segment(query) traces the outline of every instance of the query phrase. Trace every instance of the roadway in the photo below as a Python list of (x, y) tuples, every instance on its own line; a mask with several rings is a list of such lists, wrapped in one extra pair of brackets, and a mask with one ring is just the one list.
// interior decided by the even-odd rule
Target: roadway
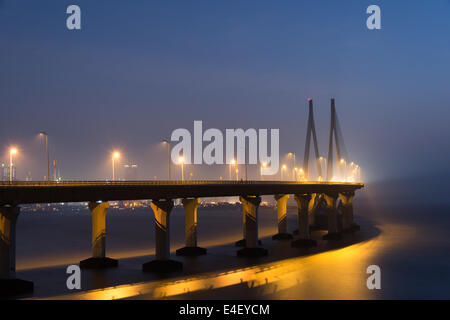
[(217, 181), (209, 180), (187, 181), (151, 181), (65, 181), (61, 182), (29, 181), (0, 182), (0, 205), (17, 205), (22, 204), (76, 202), (97, 201), (146, 200), (212, 197), (222, 197), (252, 195), (258, 196), (280, 194), (330, 193), (352, 192), (365, 186), (360, 183), (338, 182), (324, 182), (268, 181)]

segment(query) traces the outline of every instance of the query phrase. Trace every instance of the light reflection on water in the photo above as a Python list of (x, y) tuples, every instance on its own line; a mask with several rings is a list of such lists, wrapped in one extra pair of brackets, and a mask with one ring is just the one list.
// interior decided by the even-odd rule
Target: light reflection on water
[(415, 232), (414, 228), (408, 226), (395, 224), (377, 226), (381, 231), (380, 235), (370, 240), (343, 248), (313, 255), (293, 258), (246, 268), (242, 268), (228, 271), (207, 273), (195, 276), (183, 277), (172, 280), (155, 281), (114, 287), (56, 297), (52, 299), (113, 299), (136, 298), (154, 299), (175, 298), (189, 299), (191, 294), (196, 294), (203, 298), (213, 298), (216, 290), (227, 288), (242, 290), (257, 291), (258, 298), (285, 299), (369, 299), (375, 297), (375, 293), (367, 289), (366, 284), (367, 275), (366, 268), (372, 264), (379, 264), (386, 254), (393, 248), (400, 248), (410, 241)]

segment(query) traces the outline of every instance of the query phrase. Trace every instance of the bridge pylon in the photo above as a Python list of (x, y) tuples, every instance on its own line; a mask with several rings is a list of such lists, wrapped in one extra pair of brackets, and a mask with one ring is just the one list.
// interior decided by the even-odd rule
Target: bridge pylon
[(307, 132), (305, 145), (304, 160), (303, 165), (304, 173), (306, 180), (309, 180), (309, 168), (310, 148), (311, 136), (312, 136), (314, 147), (315, 156), (315, 160), (317, 167), (317, 172), (319, 177), (322, 177), (322, 171), (321, 167), (319, 150), (318, 145), (314, 119), (313, 102), (311, 98), (308, 99), (309, 105), (309, 111), (307, 128)]
[[(327, 169), (327, 173), (326, 180), (331, 181), (334, 176), (334, 169), (335, 161), (343, 161), (347, 158), (347, 154), (340, 127), (336, 111), (335, 104), (335, 99), (331, 97), (331, 118), (330, 122), (329, 145), (328, 150)], [(336, 149), (334, 151), (334, 145)], [(335, 160), (334, 156), (336, 156), (336, 160)]]

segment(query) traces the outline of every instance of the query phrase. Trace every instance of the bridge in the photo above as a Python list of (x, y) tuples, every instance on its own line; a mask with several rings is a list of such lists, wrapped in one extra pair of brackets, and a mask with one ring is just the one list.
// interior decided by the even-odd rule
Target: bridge
[[(15, 294), (33, 291), (33, 283), (15, 278), (16, 223), (20, 212), (20, 205), (46, 203), (87, 202), (92, 216), (92, 256), (80, 262), (80, 268), (101, 268), (118, 267), (118, 261), (106, 256), (106, 216), (110, 201), (133, 200), (151, 200), (150, 205), (154, 215), (155, 241), (155, 259), (142, 265), (143, 272), (168, 272), (182, 269), (182, 263), (170, 259), (170, 215), (174, 205), (174, 199), (181, 199), (185, 212), (185, 247), (178, 249), (175, 254), (196, 256), (206, 254), (207, 250), (197, 246), (197, 211), (201, 198), (238, 196), (242, 206), (242, 216), (243, 238), (235, 243), (242, 248), (237, 251), (238, 257), (258, 257), (268, 255), (267, 250), (261, 246), (258, 236), (258, 208), (261, 202), (261, 196), (273, 195), (277, 203), (278, 231), (271, 239), (278, 241), (291, 241), (292, 247), (306, 247), (315, 246), (317, 242), (311, 239), (310, 229), (315, 226), (315, 215), (320, 205), (324, 206), (328, 217), (328, 232), (323, 238), (330, 241), (341, 237), (343, 233), (356, 231), (360, 228), (353, 221), (353, 199), (356, 190), (363, 188), (364, 184), (353, 182), (355, 176), (348, 177), (348, 171), (338, 164), (348, 160), (341, 136), (334, 105), (334, 99), (331, 100), (331, 115), (330, 138), (326, 170), (326, 182), (322, 176), (322, 158), (319, 154), (315, 129), (312, 100), (309, 98), (309, 112), (304, 162), (304, 179), (300, 181), (126, 181), (13, 181), (0, 183), (0, 294)], [(296, 239), (287, 232), (287, 201), (292, 194), (297, 204), (298, 235)], [(309, 152), (311, 136), (314, 144), (317, 181), (312, 181), (309, 169)], [(340, 171), (341, 177), (334, 173)]]
[[(197, 255), (206, 254), (206, 249), (197, 246), (197, 211), (201, 197), (216, 197), (239, 196), (243, 212), (243, 238), (235, 244), (244, 247), (236, 252), (238, 256), (255, 257), (267, 255), (267, 250), (259, 245), (258, 232), (258, 209), (262, 195), (274, 195), (277, 202), (278, 234), (273, 236), (273, 240), (291, 240), (293, 236), (287, 233), (287, 201), (290, 194), (294, 195), (298, 208), (298, 239), (291, 242), (293, 247), (308, 247), (317, 244), (310, 238), (310, 228), (314, 223), (314, 214), (321, 199), (327, 205), (328, 217), (328, 233), (324, 239), (333, 239), (339, 237), (342, 232), (350, 232), (355, 229), (352, 200), (356, 190), (364, 186), (360, 183), (272, 181), (145, 181), (109, 182), (95, 181), (51, 182), (17, 182), (0, 184), (0, 231), (1, 235), (0, 254), (0, 292), (16, 293), (33, 291), (32, 282), (14, 278), (15, 268), (16, 224), (21, 204), (40, 203), (87, 202), (92, 215), (92, 257), (80, 262), (80, 268), (105, 268), (118, 266), (118, 261), (106, 256), (106, 214), (109, 207), (109, 201), (151, 199), (151, 207), (154, 213), (155, 241), (155, 259), (143, 265), (143, 272), (165, 272), (183, 269), (181, 262), (170, 260), (170, 214), (174, 204), (173, 199), (181, 199), (185, 212), (185, 247), (177, 250), (177, 255)], [(338, 223), (338, 214), (342, 214), (342, 224)], [(338, 201), (342, 205), (340, 213), (338, 209)]]

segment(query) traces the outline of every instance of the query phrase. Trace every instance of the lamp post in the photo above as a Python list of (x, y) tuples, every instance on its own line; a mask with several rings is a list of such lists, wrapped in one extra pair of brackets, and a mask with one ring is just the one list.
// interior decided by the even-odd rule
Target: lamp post
[(232, 167), (236, 164), (236, 160), (234, 159), (232, 159), (229, 166), (229, 180), (232, 180)]
[(305, 180), (304, 177), (304, 172), (303, 168), (300, 168), (299, 170), (300, 180)]
[(263, 180), (263, 176), (262, 172), (263, 168), (265, 168), (267, 164), (264, 162), (261, 164), (260, 173), (260, 180)]
[(46, 132), (42, 131), (41, 133), (40, 131), (40, 135), (45, 137), (45, 146), (46, 150), (47, 164), (47, 181), (49, 181), (50, 175), (50, 166), (48, 142), (48, 134)]
[(114, 152), (112, 156), (112, 181), (115, 181), (115, 159), (120, 157), (120, 154), (118, 152)]
[(170, 142), (167, 140), (163, 140), (163, 143), (166, 143), (168, 147), (168, 179), (170, 182), (171, 178), (171, 166), (170, 153), (171, 145), (170, 147)]
[(236, 173), (236, 181), (240, 181), (239, 180), (238, 173), (239, 175), (239, 170), (237, 167), (235, 171)]
[[(289, 151), (288, 156), (293, 156), (293, 177), (295, 174), (294, 169), (296, 166), (296, 154), (292, 152), (290, 152)], [(294, 179), (295, 181), (295, 178)]]
[[(322, 172), (323, 172), (327, 170), (327, 159), (323, 157), (319, 157), (319, 164)], [(319, 176), (318, 179), (319, 181), (323, 181), (323, 180), (322, 176)], [(322, 162), (324, 162), (323, 168), (322, 166)]]
[(179, 157), (179, 162), (181, 165), (182, 181), (184, 181), (184, 159), (181, 155), (181, 157)]
[(286, 170), (286, 165), (282, 165), (281, 176), (281, 181), (283, 181), (283, 171)]
[(13, 148), (11, 148), (10, 151), (10, 169), (9, 167), (10, 175), (10, 183), (12, 183), (13, 179), (13, 155), (17, 153), (17, 149)]
[(346, 160), (343, 158), (340, 159), (341, 172), (343, 180), (344, 181), (346, 181), (347, 169), (346, 171), (347, 165)]

